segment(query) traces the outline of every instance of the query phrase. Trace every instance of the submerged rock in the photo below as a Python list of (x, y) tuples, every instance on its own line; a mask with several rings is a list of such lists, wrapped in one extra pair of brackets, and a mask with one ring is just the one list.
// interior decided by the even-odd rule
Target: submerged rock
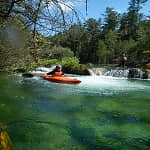
[(21, 75), (25, 78), (30, 78), (34, 77), (34, 75), (30, 73), (25, 73)]

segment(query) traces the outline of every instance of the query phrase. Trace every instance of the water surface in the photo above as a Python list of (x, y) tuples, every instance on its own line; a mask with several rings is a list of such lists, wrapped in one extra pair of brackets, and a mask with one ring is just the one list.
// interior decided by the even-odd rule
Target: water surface
[[(0, 74), (0, 126), (7, 126), (6, 130), (12, 141), (14, 150), (149, 150), (150, 148), (150, 81), (138, 80), (130, 80), (119, 78), (115, 78), (100, 76), (86, 76), (74, 77), (82, 80), (81, 85), (71, 85), (52, 83), (39, 77), (35, 77), (31, 79), (24, 79), (19, 75), (12, 75)], [(0, 150), (3, 148), (0, 145)]]

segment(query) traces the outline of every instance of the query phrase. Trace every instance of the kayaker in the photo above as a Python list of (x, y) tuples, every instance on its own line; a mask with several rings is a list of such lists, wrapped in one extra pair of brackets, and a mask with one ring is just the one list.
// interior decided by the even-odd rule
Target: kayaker
[(123, 53), (122, 56), (121, 62), (121, 66), (125, 67), (125, 64), (127, 60), (127, 56), (126, 58), (125, 53)]
[(56, 65), (55, 69), (50, 72), (47, 73), (47, 75), (59, 76), (63, 76), (64, 74), (62, 71), (62, 66), (60, 65)]

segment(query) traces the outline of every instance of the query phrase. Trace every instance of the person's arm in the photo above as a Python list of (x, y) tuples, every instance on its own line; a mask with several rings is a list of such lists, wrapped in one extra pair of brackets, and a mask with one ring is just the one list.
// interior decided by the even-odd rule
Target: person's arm
[(51, 75), (56, 71), (50, 71), (52, 72), (48, 72), (47, 75)]

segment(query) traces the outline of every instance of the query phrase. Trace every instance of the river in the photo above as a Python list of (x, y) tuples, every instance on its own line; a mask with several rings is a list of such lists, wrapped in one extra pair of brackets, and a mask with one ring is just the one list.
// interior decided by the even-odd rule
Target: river
[[(39, 77), (35, 77), (28, 79), (24, 79), (20, 74), (4, 74), (0, 73), (0, 124), (1, 128), (4, 127), (12, 142), (12, 149), (15, 150), (149, 150), (150, 148), (150, 81), (142, 80), (130, 80), (123, 78), (117, 78), (101, 76), (79, 76), (74, 78), (82, 79), (82, 83), (78, 85), (72, 85), (52, 83)], [(0, 145), (0, 150), (3, 148)]]

